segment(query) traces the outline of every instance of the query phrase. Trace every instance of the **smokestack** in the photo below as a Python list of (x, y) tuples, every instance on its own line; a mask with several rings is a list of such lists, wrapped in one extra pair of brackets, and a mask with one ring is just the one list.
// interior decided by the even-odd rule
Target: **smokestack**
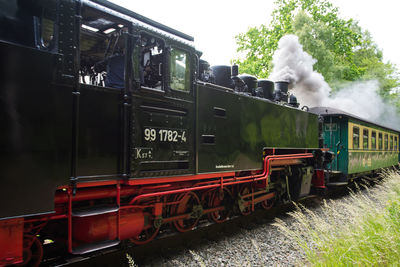
[(288, 101), (288, 90), (289, 82), (285, 81), (277, 81), (279, 82), (275, 82), (275, 101), (278, 101), (287, 103)]
[(255, 90), (256, 92), (257, 84), (257, 78), (254, 76), (246, 74), (240, 74), (242, 75), (237, 76), (244, 81), (243, 82), (247, 85), (247, 93), (248, 93), (254, 96), (256, 95)]
[(270, 81), (272, 80), (263, 79), (259, 79), (258, 82), (258, 86), (257, 91), (261, 91), (263, 96), (265, 99), (274, 100), (274, 95), (273, 97), (274, 91), (274, 82)]

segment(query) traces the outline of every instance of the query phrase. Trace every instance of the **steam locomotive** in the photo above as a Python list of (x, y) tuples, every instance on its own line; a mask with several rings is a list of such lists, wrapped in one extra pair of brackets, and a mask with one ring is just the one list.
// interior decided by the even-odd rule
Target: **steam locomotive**
[[(124, 239), (140, 245), (151, 241), (167, 227), (173, 227), (180, 233), (196, 228), (200, 218), (221, 224), (235, 214), (250, 215), (258, 206), (268, 209), (277, 204), (296, 200), (326, 189), (330, 175), (336, 174), (336, 182), (354, 178), (339, 169), (331, 170), (334, 164), (328, 144), (336, 144), (329, 129), (344, 116), (333, 116), (333, 122), (323, 111), (317, 114), (300, 109), (295, 97), (289, 94), (287, 83), (270, 81), (239, 74), (237, 66), (209, 66), (194, 47), (192, 37), (104, 0), (1, 0), (0, 5), (0, 95), (1, 107), (0, 155), (1, 159), (0, 266), (15, 264), (38, 266), (49, 250), (64, 254), (80, 255), (118, 245)], [(398, 131), (387, 131), (392, 149), (391, 154), (398, 154)], [(394, 163), (389, 161), (378, 168)]]

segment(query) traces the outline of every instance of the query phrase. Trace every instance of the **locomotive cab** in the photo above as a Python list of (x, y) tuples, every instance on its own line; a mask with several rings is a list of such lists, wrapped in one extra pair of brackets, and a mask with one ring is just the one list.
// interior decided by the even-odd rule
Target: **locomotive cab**
[[(196, 65), (194, 48), (178, 42), (154, 29), (138, 22), (133, 24), (122, 17), (112, 16), (112, 12), (105, 12), (92, 2), (85, 2), (82, 9), (82, 26), (80, 31), (80, 97), (78, 154), (77, 159), (77, 178), (82, 179), (109, 176), (116, 174), (123, 177), (146, 177), (177, 174), (193, 173), (194, 167), (193, 135), (194, 119), (194, 96), (192, 87)], [(119, 61), (123, 86), (107, 86), (108, 65), (119, 47), (123, 47), (122, 52), (123, 60)], [(104, 163), (99, 165), (99, 160)]]

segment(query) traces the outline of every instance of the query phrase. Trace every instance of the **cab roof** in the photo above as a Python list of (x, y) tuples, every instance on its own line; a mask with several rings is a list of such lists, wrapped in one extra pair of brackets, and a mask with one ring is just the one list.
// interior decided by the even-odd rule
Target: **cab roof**
[(167, 26), (148, 18), (130, 10), (113, 3), (106, 0), (82, 0), (83, 2), (88, 3), (93, 3), (117, 12), (123, 15), (124, 15), (141, 22), (145, 24), (158, 29), (162, 31), (173, 35), (183, 39), (187, 41), (192, 42), (195, 40), (192, 36), (186, 34)]

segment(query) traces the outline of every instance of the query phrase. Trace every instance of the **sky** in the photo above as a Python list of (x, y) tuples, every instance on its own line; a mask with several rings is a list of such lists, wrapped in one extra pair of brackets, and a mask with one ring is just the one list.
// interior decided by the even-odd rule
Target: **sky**
[[(246, 31), (251, 27), (269, 23), (271, 19), (271, 13), (274, 7), (273, 0), (248, 0), (244, 1), (234, 0), (204, 0), (200, 1), (168, 0), (135, 1), (129, 0), (110, 0), (113, 2), (156, 21), (194, 37), (194, 44), (197, 49), (203, 52), (202, 58), (206, 60), (212, 65), (230, 65), (230, 60), (240, 56), (236, 51), (235, 36)], [(398, 30), (400, 19), (398, 12), (400, 8), (400, 0), (382, 0), (378, 1), (366, 0), (330, 0), (338, 8), (343, 18), (352, 18), (358, 21), (362, 28), (369, 31), (379, 48), (383, 50), (384, 60), (395, 64), (400, 68), (399, 38)]]

